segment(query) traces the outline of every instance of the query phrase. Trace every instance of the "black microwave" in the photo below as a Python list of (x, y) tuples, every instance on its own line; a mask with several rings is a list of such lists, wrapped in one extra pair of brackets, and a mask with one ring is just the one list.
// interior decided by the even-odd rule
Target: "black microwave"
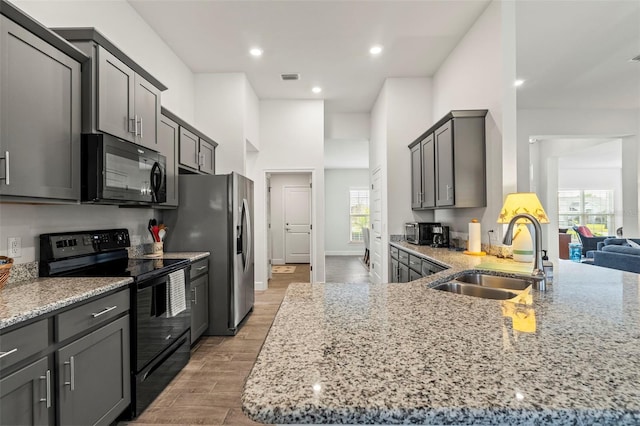
[(439, 227), (442, 225), (439, 223), (421, 222), (413, 222), (409, 223), (405, 223), (405, 240), (413, 244), (422, 245), (428, 245), (432, 244), (433, 240), (433, 230), (435, 227)]
[(166, 201), (166, 158), (157, 152), (117, 138), (107, 134), (83, 134), (81, 145), (81, 198), (83, 202), (102, 204), (158, 204)]

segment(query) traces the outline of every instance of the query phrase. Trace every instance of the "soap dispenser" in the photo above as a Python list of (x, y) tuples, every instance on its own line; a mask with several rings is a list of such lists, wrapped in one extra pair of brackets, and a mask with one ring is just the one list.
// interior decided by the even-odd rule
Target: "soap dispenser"
[(542, 250), (543, 254), (542, 258), (543, 270), (545, 274), (547, 282), (552, 282), (553, 278), (553, 264), (549, 259), (547, 255), (547, 250)]

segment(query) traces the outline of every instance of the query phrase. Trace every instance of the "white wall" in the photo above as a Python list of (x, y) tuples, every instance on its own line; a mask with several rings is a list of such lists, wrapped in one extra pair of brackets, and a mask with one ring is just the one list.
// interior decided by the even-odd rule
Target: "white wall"
[(235, 172), (245, 175), (245, 163), (246, 141), (244, 131), (246, 76), (242, 73), (220, 73), (218, 74), (195, 74), (195, 114), (196, 118), (195, 126), (214, 140), (219, 144), (216, 150), (216, 174), (224, 174)]
[[(531, 159), (529, 151), (529, 137), (536, 136), (581, 139), (614, 137), (622, 139), (622, 166), (623, 220), (626, 235), (640, 235), (640, 228), (638, 212), (638, 191), (640, 179), (640, 150), (637, 146), (640, 142), (640, 114), (634, 110), (546, 110), (518, 109), (518, 189), (526, 191), (529, 187), (529, 166)], [(540, 193), (543, 204), (552, 204), (553, 191), (547, 191), (547, 184), (539, 181), (537, 189)], [(548, 177), (540, 171), (539, 176), (546, 181)], [(545, 165), (536, 161), (535, 168)], [(553, 234), (548, 236), (553, 239)]]
[(325, 203), (326, 207), (325, 218), (327, 225), (325, 229), (325, 255), (361, 255), (365, 252), (363, 243), (349, 243), (350, 229), (350, 207), (349, 190), (354, 189), (369, 189), (369, 169), (325, 169)]
[(1, 203), (0, 208), (0, 254), (7, 256), (7, 237), (20, 237), (22, 245), (22, 256), (14, 259), (16, 264), (33, 262), (39, 259), (39, 235), (45, 233), (115, 228), (128, 228), (132, 239), (132, 244), (151, 243), (152, 239), (147, 229), (148, 220), (153, 217), (159, 217), (155, 210), (147, 208), (119, 208), (115, 206), (81, 205), (45, 205), (15, 204)]
[(434, 219), (450, 226), (452, 231), (464, 234), (465, 240), (469, 222), (472, 218), (477, 218), (482, 224), (484, 237), (483, 242), (488, 244), (487, 230), (493, 229), (499, 232), (496, 222), (503, 200), (503, 143), (509, 143), (503, 139), (503, 111), (505, 79), (509, 80), (503, 68), (503, 59), (508, 52), (503, 52), (502, 9), (502, 2), (492, 2), (441, 66), (433, 77), (433, 97), (434, 101), (432, 122), (439, 120), (451, 110), (460, 109), (489, 109), (486, 119), (487, 208), (436, 210)]
[(326, 116), (325, 125), (325, 135), (326, 139), (368, 140), (370, 139), (370, 134), (371, 118), (369, 113), (334, 113)]
[(309, 186), (310, 178), (310, 173), (298, 174), (287, 174), (273, 173), (270, 180), (271, 188), (270, 194), (271, 198), (271, 231), (272, 263), (275, 265), (285, 264), (285, 234), (284, 217), (285, 209), (284, 190), (285, 186)]
[(320, 100), (262, 100), (260, 104), (260, 151), (252, 153), (247, 164), (247, 175), (255, 182), (254, 189), (255, 202), (256, 284), (257, 289), (266, 288), (268, 281), (266, 235), (266, 174), (273, 171), (308, 172), (312, 173), (312, 209), (313, 233), (312, 260), (314, 280), (318, 282), (324, 282), (325, 273), (324, 262), (324, 228), (325, 218), (323, 153), (324, 149), (324, 102)]
[(88, 1), (72, 0), (65, 1), (55, 0), (40, 1), (36, 0), (14, 0), (14, 4), (47, 27), (94, 27), (139, 65), (169, 88), (161, 94), (162, 104), (177, 115), (188, 122), (194, 122), (194, 76), (190, 70), (125, 0)]

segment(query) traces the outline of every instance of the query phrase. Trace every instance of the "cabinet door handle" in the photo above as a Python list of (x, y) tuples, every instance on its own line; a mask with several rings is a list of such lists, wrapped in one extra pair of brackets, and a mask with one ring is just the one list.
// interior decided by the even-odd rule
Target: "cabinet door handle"
[(138, 118), (137, 114), (135, 115), (134, 116), (134, 135), (138, 136)]
[(194, 298), (191, 301), (192, 303), (197, 305), (197, 288), (195, 288), (190, 291), (194, 294)]
[(18, 348), (15, 348), (9, 351), (4, 352), (0, 352), (0, 359), (4, 358), (4, 357), (12, 354), (17, 352), (18, 350)]
[(41, 402), (46, 402), (46, 408), (51, 408), (51, 373), (49, 369), (48, 369), (45, 376), (40, 376), (40, 380), (45, 380), (46, 390), (46, 397), (39, 400)]
[(143, 126), (142, 117), (141, 115), (139, 120), (140, 126), (140, 131), (139, 135), (142, 140), (143, 136)]
[(5, 180), (5, 185), (10, 185), (10, 165), (9, 163), (10, 159), (9, 155), (9, 151), (5, 151), (5, 156), (0, 158), (5, 160), (5, 176), (4, 178), (0, 178), (0, 180)]
[(97, 313), (93, 313), (91, 314), (93, 318), (96, 318), (100, 316), (117, 308), (117, 305), (113, 305), (115, 306), (105, 308), (101, 311)]
[[(129, 127), (128, 132), (133, 134), (136, 135), (137, 133), (137, 128), (136, 119), (135, 117), (133, 118), (129, 118)], [(133, 127), (133, 130), (130, 129)]]
[(446, 185), (447, 196), (447, 200), (451, 200), (452, 198), (451, 193), (452, 187), (450, 185)]
[(64, 382), (64, 385), (70, 385), (70, 390), (73, 391), (75, 390), (75, 363), (74, 358), (75, 357), (71, 356), (68, 362), (64, 362), (64, 365), (69, 365), (70, 367), (70, 381), (68, 382)]

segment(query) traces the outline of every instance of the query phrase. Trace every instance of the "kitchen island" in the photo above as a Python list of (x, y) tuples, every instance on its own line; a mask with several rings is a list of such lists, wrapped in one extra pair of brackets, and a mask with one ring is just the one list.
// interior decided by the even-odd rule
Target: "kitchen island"
[(401, 243), (397, 245), (448, 265), (450, 269), (406, 284), (291, 284), (243, 392), (243, 410), (250, 418), (264, 423), (420, 424), (640, 424), (640, 275), (565, 261), (556, 263), (554, 279), (544, 294), (533, 289), (530, 305), (477, 298), (440, 291), (430, 288), (466, 271), (483, 269), (483, 265), (513, 262), (488, 256), (480, 258), (451, 251)]

